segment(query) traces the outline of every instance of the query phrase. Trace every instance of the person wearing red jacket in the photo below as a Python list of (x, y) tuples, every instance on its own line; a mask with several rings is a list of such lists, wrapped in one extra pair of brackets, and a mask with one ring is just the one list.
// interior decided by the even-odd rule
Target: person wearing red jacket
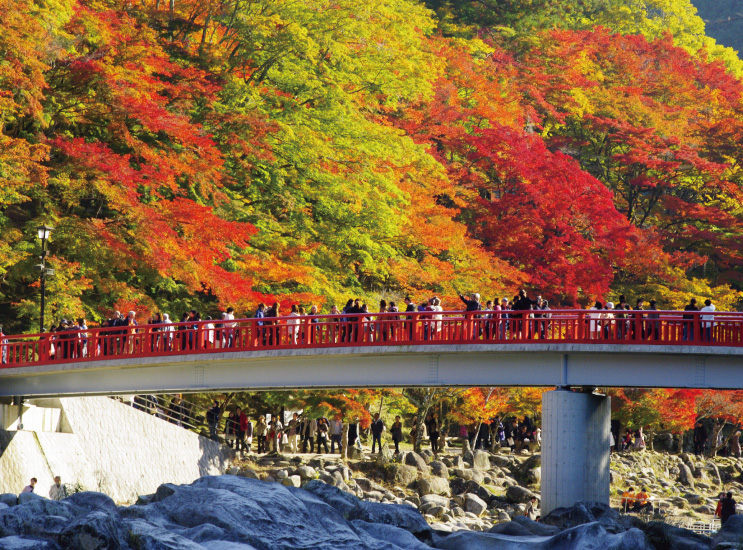
[(248, 417), (239, 406), (236, 410), (238, 425), (236, 441), (236, 451), (246, 451), (245, 438), (248, 426)]

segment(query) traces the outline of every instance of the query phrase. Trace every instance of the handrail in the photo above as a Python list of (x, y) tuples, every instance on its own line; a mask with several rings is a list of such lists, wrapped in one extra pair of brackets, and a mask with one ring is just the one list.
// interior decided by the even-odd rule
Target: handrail
[(511, 343), (528, 343), (633, 344), (695, 346), (726, 346), (743, 347), (743, 313), (729, 312), (634, 310), (542, 310), (508, 311), (470, 311), (374, 313), (276, 317), (196, 321), (134, 326), (106, 327), (38, 334), (6, 336), (0, 342), (2, 368), (69, 362), (87, 362), (126, 357), (146, 357), (219, 352), (252, 351), (274, 349), (378, 346)]

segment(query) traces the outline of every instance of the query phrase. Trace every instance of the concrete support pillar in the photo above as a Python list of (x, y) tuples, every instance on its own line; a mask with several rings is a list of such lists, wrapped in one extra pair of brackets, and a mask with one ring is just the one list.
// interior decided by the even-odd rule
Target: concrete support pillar
[(611, 411), (610, 398), (602, 395), (575, 392), (564, 389), (543, 393), (542, 404), (541, 500), (541, 511), (543, 516), (558, 507), (569, 507), (579, 501), (591, 501), (609, 504), (610, 488), (610, 447), (611, 443), (610, 422)]

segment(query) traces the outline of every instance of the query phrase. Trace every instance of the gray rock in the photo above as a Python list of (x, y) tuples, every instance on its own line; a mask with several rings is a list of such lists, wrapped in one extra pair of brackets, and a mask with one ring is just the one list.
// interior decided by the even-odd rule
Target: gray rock
[(454, 478), (450, 483), (452, 493), (456, 495), (468, 493), (474, 493), (486, 502), (490, 502), (493, 498), (493, 494), (476, 482), (471, 480), (467, 481), (460, 478)]
[(114, 501), (107, 495), (103, 493), (89, 491), (83, 492), (75, 493), (64, 499), (65, 503), (81, 508), (86, 511), (101, 511), (111, 513), (117, 513), (117, 507)]
[(331, 506), (347, 519), (352, 520), (357, 519), (373, 523), (382, 523), (402, 528), (421, 538), (430, 538), (432, 533), (430, 528), (418, 511), (408, 505), (386, 504), (365, 502), (336, 488), (324, 484), (315, 480), (305, 484), (304, 489), (312, 493)]
[(388, 525), (384, 524), (369, 523), (361, 520), (354, 520), (352, 523), (355, 528), (364, 532), (374, 539), (391, 543), (395, 548), (399, 548), (405, 550), (430, 550), (431, 547), (423, 543), (408, 531)]
[(432, 461), (430, 465), (431, 473), (436, 476), (447, 478), (449, 477), (449, 472), (448, 468), (444, 462), (438, 461)]
[(511, 456), (504, 456), (500, 454), (494, 454), (490, 456), (490, 461), (495, 465), (501, 468), (508, 468), (513, 464), (514, 460)]
[(0, 537), (27, 535), (47, 535), (56, 536), (72, 520), (83, 513), (82, 511), (63, 501), (53, 501), (42, 498), (36, 498), (22, 504), (0, 510)]
[(432, 506), (425, 511), (425, 513), (434, 517), (440, 519), (449, 511), (447, 507), (441, 506)]
[(506, 492), (506, 498), (508, 502), (513, 503), (522, 503), (524, 504), (529, 502), (531, 498), (538, 495), (527, 489), (517, 485), (509, 486)]
[(735, 515), (728, 518), (725, 523), (712, 539), (711, 546), (711, 550), (730, 550), (739, 548), (743, 542), (743, 515)]
[(473, 460), (472, 464), (474, 469), (484, 471), (488, 470), (490, 467), (489, 453), (481, 450), (476, 450), (474, 453)]
[(470, 450), (468, 449), (463, 451), (461, 457), (465, 464), (472, 466), (474, 462), (474, 453)]
[(444, 495), (448, 496), (452, 493), (449, 484), (449, 480), (441, 477), (432, 477), (430, 478), (421, 478), (418, 482), (418, 488), (420, 496), (431, 494)]
[(467, 493), (465, 496), (464, 511), (473, 513), (479, 517), (487, 508), (487, 503), (480, 498), (475, 494), (471, 493)]
[(384, 487), (373, 481), (365, 478), (353, 478), (357, 485), (365, 492), (377, 491), (382, 493), (386, 491)]
[(44, 500), (44, 498), (39, 495), (35, 493), (21, 493), (18, 497), (17, 501), (19, 505), (35, 500)]
[(429, 468), (424, 459), (418, 454), (414, 452), (406, 452), (404, 458), (404, 464), (415, 467), (421, 472), (428, 473)]
[(530, 530), (514, 521), (509, 521), (497, 524), (492, 527), (488, 532), (502, 535), (524, 537), (530, 537), (535, 535)]
[(650, 542), (659, 550), (708, 550), (710, 545), (711, 539), (703, 535), (684, 529), (667, 524), (663, 522), (651, 522), (645, 527), (645, 532)]
[(417, 467), (400, 464), (393, 464), (386, 465), (385, 470), (385, 479), (390, 483), (407, 487), (418, 478), (419, 473)]
[(689, 467), (685, 464), (681, 464), (679, 467), (679, 472), (678, 481), (687, 487), (694, 488), (694, 480), (692, 472)]
[(93, 511), (77, 519), (67, 526), (59, 535), (59, 541), (61, 546), (66, 549), (75, 550), (119, 550), (122, 546), (120, 539), (119, 521), (117, 516), (101, 511)]
[(425, 449), (421, 451), (420, 456), (425, 460), (426, 464), (430, 464), (432, 461), (436, 459), (436, 457), (433, 452), (429, 449)]
[(298, 475), (294, 475), (286, 477), (282, 480), (282, 484), (285, 486), (297, 488), (301, 486), (301, 477)]
[(428, 494), (421, 497), (421, 504), (428, 504), (439, 505), (444, 507), (448, 507), (449, 503), (449, 498), (439, 495), (432, 494)]
[(315, 469), (311, 466), (306, 465), (302, 465), (297, 468), (297, 474), (304, 480), (309, 480), (317, 478), (317, 473)]
[(0, 550), (58, 550), (59, 546), (55, 542), (48, 540), (43, 540), (18, 536), (12, 536), (0, 538)]
[(256, 471), (250, 468), (244, 467), (242, 468), (241, 468), (237, 474), (238, 476), (243, 477), (254, 479), (260, 479), (260, 478)]
[(379, 503), (365, 502), (361, 501), (359, 510), (354, 512), (349, 519), (358, 519), (372, 523), (391, 525), (402, 529), (414, 535), (419, 539), (424, 540), (432, 540), (432, 530), (423, 517), (418, 511), (410, 506), (386, 503)]
[(589, 523), (598, 522), (611, 532), (624, 531), (625, 527), (623, 526), (619, 512), (602, 503), (590, 502), (578, 502), (574, 506), (567, 508), (557, 508), (541, 519), (543, 524), (556, 526), (562, 530)]
[(163, 527), (153, 525), (144, 520), (135, 520), (126, 523), (131, 533), (129, 537), (134, 547), (138, 550), (203, 550), (204, 546), (196, 543)]
[(654, 550), (641, 530), (635, 529), (616, 534), (609, 533), (601, 524), (594, 522), (588, 524), (576, 526), (551, 537), (515, 537), (494, 533), (484, 533), (469, 531), (460, 531), (452, 534), (435, 543), (436, 548), (444, 550), (545, 550), (552, 549), (579, 550), (583, 549), (622, 550)]
[(559, 528), (549, 525), (544, 524), (540, 522), (536, 522), (523, 515), (513, 517), (512, 523), (516, 523), (529, 530), (533, 535), (540, 536), (553, 536), (559, 533)]
[(0, 494), (0, 502), (5, 504), (11, 507), (16, 505), (18, 501), (17, 495), (9, 493)]

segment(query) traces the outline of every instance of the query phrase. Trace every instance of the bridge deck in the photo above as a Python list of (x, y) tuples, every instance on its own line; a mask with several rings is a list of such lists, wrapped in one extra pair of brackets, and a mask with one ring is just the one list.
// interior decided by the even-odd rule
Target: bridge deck
[(442, 313), (440, 318), (423, 313), (347, 316), (288, 317), (263, 320), (250, 319), (231, 321), (222, 326), (208, 322), (114, 328), (7, 338), (3, 352), (5, 359), (0, 375), (0, 395), (70, 395), (293, 388), (434, 386), (585, 386), (743, 388), (743, 314), (716, 312), (713, 320), (688, 312), (627, 312), (625, 319), (593, 317), (602, 312), (558, 310), (545, 319), (511, 313), (489, 318), (454, 312)]

